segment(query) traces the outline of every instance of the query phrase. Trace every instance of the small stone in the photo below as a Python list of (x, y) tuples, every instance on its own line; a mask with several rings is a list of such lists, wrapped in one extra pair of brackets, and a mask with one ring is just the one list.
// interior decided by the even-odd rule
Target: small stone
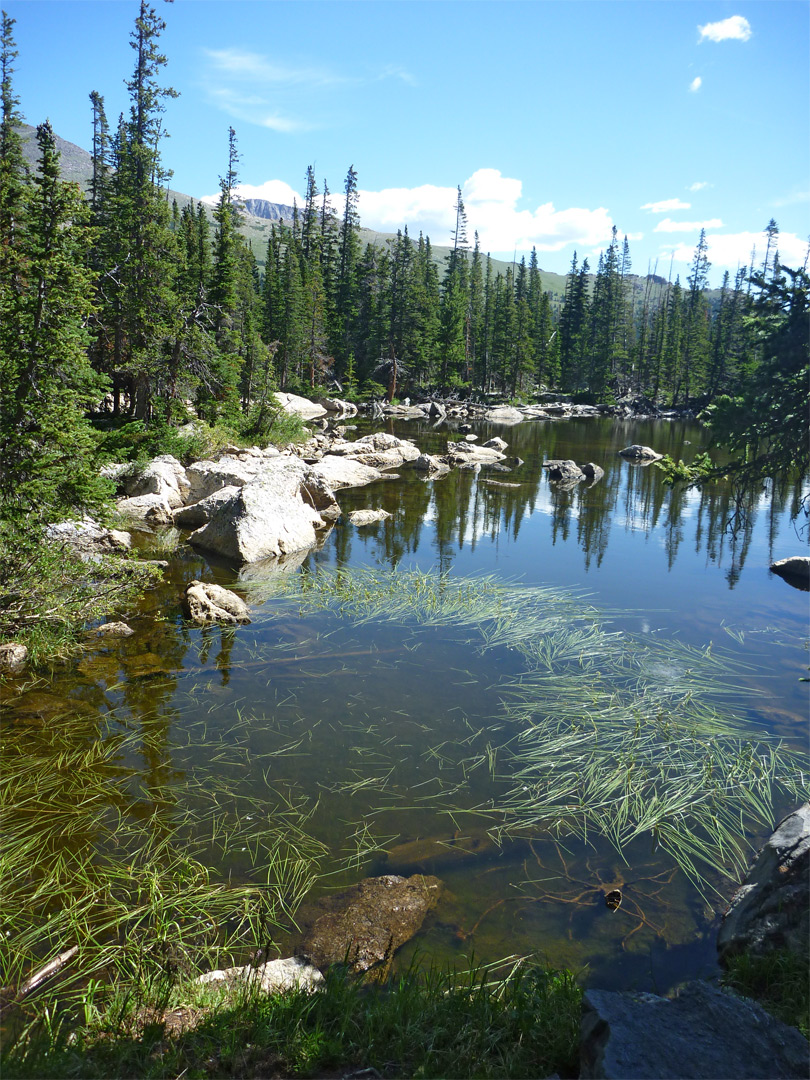
[(205, 625), (217, 622), (233, 624), (250, 622), (248, 605), (232, 591), (212, 583), (204, 583), (194, 579), (188, 586), (185, 593), (185, 603), (190, 619), (199, 625)]
[(0, 645), (0, 673), (17, 673), (23, 669), (28, 659), (28, 651), (27, 647), (19, 643), (11, 643)]
[(95, 629), (95, 633), (100, 636), (119, 637), (127, 637), (131, 636), (135, 633), (126, 623), (119, 621), (115, 621), (102, 624)]
[(619, 455), (630, 460), (639, 461), (650, 461), (659, 460), (663, 455), (659, 454), (649, 447), (638, 444), (633, 444), (619, 451)]
[(352, 525), (358, 527), (373, 524), (384, 520), (392, 516), (389, 512), (381, 509), (377, 510), (366, 509), (353, 511), (348, 514), (348, 519)]

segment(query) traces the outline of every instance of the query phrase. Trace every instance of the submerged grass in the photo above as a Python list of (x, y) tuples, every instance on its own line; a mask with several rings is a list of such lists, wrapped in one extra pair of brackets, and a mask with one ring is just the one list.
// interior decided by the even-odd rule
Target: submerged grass
[(171, 1008), (179, 1003), (191, 1026), (173, 1036), (160, 1021), (133, 1031), (131, 1023), (110, 1025), (109, 1018), (97, 1016), (68, 1038), (43, 1026), (6, 1050), (3, 1073), (7, 1077), (85, 1077), (136, 1076), (146, 1078), (173, 1076), (218, 1077), (339, 1075), (364, 1070), (391, 1077), (496, 1077), (513, 1078), (576, 1074), (581, 991), (570, 974), (517, 963), (505, 976), (483, 966), (464, 971), (413, 968), (383, 984), (367, 985), (332, 968), (322, 989), (312, 993), (296, 991), (272, 995), (253, 994), (210, 996), (199, 1006), (200, 988), (187, 987), (166, 1004)]
[[(313, 882), (322, 848), (306, 834), (304, 811), (268, 790), (266, 811), (260, 818), (248, 813), (249, 804), (215, 768), (182, 777), (170, 769), (158, 741), (150, 743), (140, 730), (127, 730), (108, 719), (106, 730), (85, 717), (63, 716), (39, 731), (9, 727), (2, 738), (3, 782), (0, 791), (0, 873), (3, 883), (3, 909), (0, 927), (0, 976), (5, 1000), (14, 1002), (26, 997), (28, 989), (47, 992), (58, 977), (61, 1009), (85, 998), (88, 979), (99, 980), (106, 994), (126, 984), (136, 996), (152, 994), (153, 984), (243, 953), (246, 948), (269, 944), (279, 924), (288, 919)], [(209, 866), (226, 864), (234, 848), (253, 869), (234, 880)], [(145, 755), (150, 766), (144, 774), (124, 763), (136, 752)], [(51, 969), (51, 978), (31, 978)]]
[[(276, 601), (286, 596), (302, 615), (325, 610), (353, 623), (395, 622), (405, 627), (440, 626), (451, 628), (479, 651), (517, 650), (523, 661), (523, 671), (495, 685), (502, 704), (498, 718), (514, 733), (496, 755), (490, 746), (485, 763), (503, 791), (494, 804), (480, 807), (499, 837), (543, 835), (605, 837), (620, 851), (639, 836), (648, 835), (654, 849), (661, 846), (702, 889), (710, 871), (737, 875), (747, 866), (747, 838), (772, 826), (776, 805), (806, 798), (805, 765), (784, 746), (751, 726), (733, 707), (742, 694), (735, 665), (710, 647), (700, 650), (672, 641), (637, 637), (608, 628), (606, 616), (573, 591), (517, 586), (490, 577), (454, 578), (437, 573), (383, 569), (335, 569), (320, 567), (277, 586)], [(485, 760), (480, 754), (458, 764), (465, 775)]]

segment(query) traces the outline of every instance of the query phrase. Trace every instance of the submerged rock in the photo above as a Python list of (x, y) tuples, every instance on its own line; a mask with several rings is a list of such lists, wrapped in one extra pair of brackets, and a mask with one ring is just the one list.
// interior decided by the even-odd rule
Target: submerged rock
[(135, 633), (126, 623), (119, 621), (103, 623), (95, 628), (95, 634), (99, 636), (114, 637), (130, 637)]
[(761, 851), (743, 883), (733, 896), (719, 932), (717, 945), (721, 962), (743, 951), (760, 954), (776, 949), (789, 949), (808, 957), (810, 949), (810, 803), (806, 803), (782, 820)]
[[(316, 901), (313, 913), (315, 918), (296, 952), (323, 970), (332, 964), (347, 962), (354, 971), (364, 971), (390, 958), (397, 949), (417, 933), (427, 914), (437, 901), (442, 887), (441, 882), (433, 876), (415, 875), (407, 879), (394, 875), (368, 878), (341, 893)], [(307, 914), (299, 911), (299, 920), (303, 923)]]
[(233, 592), (213, 583), (204, 583), (194, 579), (187, 587), (184, 598), (189, 618), (198, 625), (205, 625), (217, 622), (233, 624), (250, 622), (248, 605)]
[(799, 1031), (774, 1018), (754, 1002), (722, 992), (706, 982), (690, 982), (673, 1000), (646, 993), (589, 990), (584, 994), (580, 1050), (580, 1080), (684, 1080), (738, 1080), (776, 1080), (780, 1078), (807, 1078), (809, 1045)]

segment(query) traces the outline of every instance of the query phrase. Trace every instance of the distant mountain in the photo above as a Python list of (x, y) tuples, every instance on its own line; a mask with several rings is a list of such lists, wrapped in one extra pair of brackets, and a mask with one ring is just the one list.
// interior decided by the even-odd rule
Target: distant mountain
[(294, 213), (294, 207), (271, 202), (265, 199), (251, 199), (239, 200), (239, 205), (243, 207), (249, 215), (274, 222), (291, 221)]

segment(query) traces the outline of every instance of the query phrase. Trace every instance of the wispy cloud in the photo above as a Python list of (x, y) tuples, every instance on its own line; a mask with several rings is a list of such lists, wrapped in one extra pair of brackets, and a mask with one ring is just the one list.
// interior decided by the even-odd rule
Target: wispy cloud
[(701, 190), (711, 186), (708, 182), (704, 181), (698, 181), (691, 184), (687, 189), (688, 190), (694, 192)]
[(718, 218), (695, 222), (690, 222), (682, 221), (676, 222), (666, 217), (656, 225), (654, 232), (667, 232), (671, 233), (680, 232), (689, 232), (698, 233), (702, 229), (713, 229), (722, 228), (723, 224), (722, 220)]
[(772, 205), (777, 208), (795, 205), (810, 201), (810, 190), (796, 192), (772, 200)]
[(666, 213), (678, 210), (691, 208), (691, 203), (685, 202), (677, 198), (672, 198), (648, 203), (641, 206), (641, 210), (646, 210), (652, 213)]
[(409, 85), (414, 86), (418, 85), (418, 81), (414, 75), (406, 69), (398, 65), (389, 64), (384, 67), (376, 77), (376, 81), (380, 81), (388, 79), (397, 79)]
[(284, 114), (265, 97), (252, 93), (245, 93), (226, 87), (209, 86), (206, 91), (211, 102), (234, 118), (282, 133), (292, 133), (300, 131), (311, 130), (314, 125), (305, 120)]
[(689, 85), (689, 90), (691, 93), (695, 93), (699, 91), (702, 85), (702, 79), (700, 76), (696, 76)]
[(324, 68), (304, 65), (294, 66), (276, 63), (264, 55), (233, 48), (217, 50), (204, 49), (214, 73), (242, 81), (249, 81), (253, 86), (257, 83), (272, 86), (298, 87), (304, 85), (310, 87), (321, 87), (349, 83), (354, 81)]
[(728, 40), (748, 41), (752, 35), (752, 30), (749, 22), (744, 16), (735, 15), (723, 20), (698, 26), (700, 42), (706, 41), (717, 42)]

